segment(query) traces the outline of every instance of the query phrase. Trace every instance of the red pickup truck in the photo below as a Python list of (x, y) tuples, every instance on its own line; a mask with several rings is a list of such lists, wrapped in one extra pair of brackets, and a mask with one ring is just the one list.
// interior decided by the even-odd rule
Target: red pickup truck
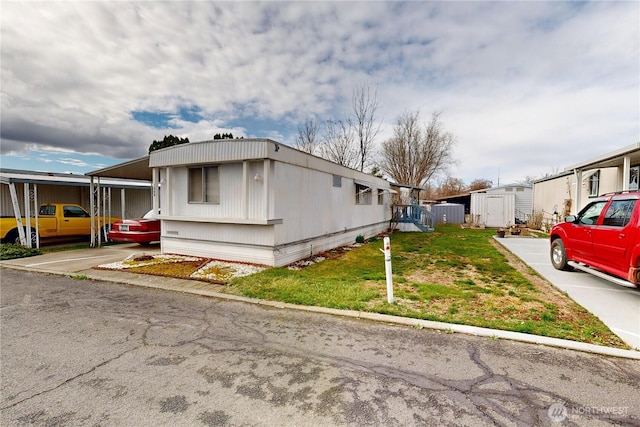
[(565, 221), (554, 226), (550, 234), (551, 247), (550, 252), (552, 265), (557, 269), (564, 270), (580, 269), (621, 284), (632, 284), (640, 288), (640, 192), (622, 192), (602, 196), (593, 200), (576, 215), (566, 216)]

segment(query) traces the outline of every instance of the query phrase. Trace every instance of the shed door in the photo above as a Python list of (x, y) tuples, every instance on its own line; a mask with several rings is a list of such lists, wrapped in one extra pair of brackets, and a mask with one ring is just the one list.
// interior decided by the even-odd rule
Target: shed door
[(486, 207), (487, 211), (486, 216), (486, 227), (505, 227), (504, 208), (504, 198), (500, 196), (489, 196), (485, 199), (487, 204)]

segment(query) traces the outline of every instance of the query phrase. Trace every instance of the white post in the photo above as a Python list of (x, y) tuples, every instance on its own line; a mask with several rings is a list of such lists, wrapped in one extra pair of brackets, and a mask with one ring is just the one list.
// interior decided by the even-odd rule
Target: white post
[(25, 182), (23, 185), (24, 194), (25, 214), (25, 228), (26, 230), (25, 234), (26, 239), (27, 247), (33, 248), (33, 242), (31, 238), (32, 233), (31, 226), (31, 207), (30, 186), (28, 182)]
[[(25, 238), (25, 234), (21, 217), (17, 194), (14, 183), (10, 181), (9, 186), (16, 222), (16, 227), (18, 231), (19, 240), (22, 246), (26, 246), (27, 242)], [(14, 241), (9, 243), (15, 243)], [(28, 221), (28, 218), (25, 219)]]
[(394, 301), (393, 291), (392, 270), (391, 260), (390, 237), (384, 237), (383, 242), (384, 250), (380, 250), (384, 253), (385, 259), (385, 267), (386, 277), (387, 293), (387, 297), (388, 303), (392, 304)]

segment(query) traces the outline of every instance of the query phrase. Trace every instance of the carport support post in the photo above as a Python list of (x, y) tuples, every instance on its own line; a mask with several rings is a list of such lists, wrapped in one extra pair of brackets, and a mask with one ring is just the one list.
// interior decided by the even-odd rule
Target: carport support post
[(389, 305), (394, 303), (393, 289), (392, 272), (391, 258), (390, 241), (390, 237), (384, 237), (383, 242), (384, 250), (380, 250), (384, 253), (385, 263), (386, 280), (387, 290), (387, 298)]
[(33, 246), (33, 242), (31, 238), (31, 207), (30, 186), (28, 182), (24, 182), (23, 185), (24, 198), (25, 220), (25, 235), (26, 239), (27, 247), (32, 248)]

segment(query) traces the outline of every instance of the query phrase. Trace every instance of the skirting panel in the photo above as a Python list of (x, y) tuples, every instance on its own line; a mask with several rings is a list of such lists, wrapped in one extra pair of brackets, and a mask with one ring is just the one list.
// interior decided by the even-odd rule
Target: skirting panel
[(317, 238), (306, 242), (283, 245), (277, 248), (264, 246), (238, 245), (231, 243), (203, 241), (162, 236), (161, 245), (162, 252), (168, 254), (177, 254), (203, 257), (231, 261), (259, 264), (270, 266), (284, 266), (294, 262), (340, 246), (354, 243), (357, 236), (362, 235), (366, 238), (376, 235), (387, 230), (388, 224), (382, 223), (339, 234)]

